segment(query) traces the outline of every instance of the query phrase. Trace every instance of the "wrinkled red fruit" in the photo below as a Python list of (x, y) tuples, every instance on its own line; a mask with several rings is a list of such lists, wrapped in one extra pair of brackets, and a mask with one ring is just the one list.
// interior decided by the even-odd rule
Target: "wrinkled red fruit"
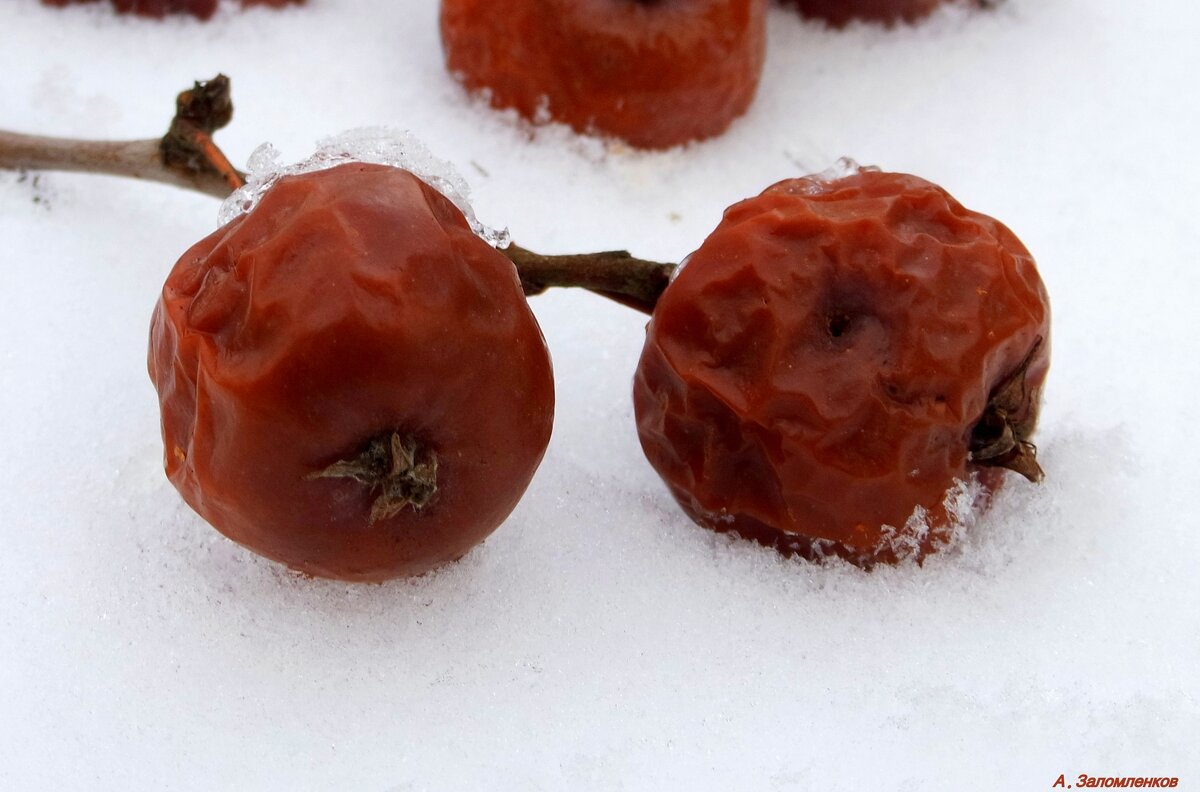
[[(187, 13), (202, 19), (208, 19), (214, 14), (219, 4), (219, 0), (111, 0), (118, 13), (131, 13), (148, 17), (161, 18), (169, 14)], [(240, 0), (242, 6), (264, 5), (277, 8), (290, 4), (301, 4), (305, 0)], [(63, 7), (68, 5), (89, 2), (94, 2), (98, 0), (41, 0), (44, 5)]]
[(554, 386), (548, 352), (510, 261), (472, 233), (460, 211), (446, 198), (406, 171), (378, 165), (351, 164), (280, 180), (250, 213), (233, 221), (185, 252), (168, 277), (152, 321), (148, 370), (160, 394), (166, 473), (190, 506), (225, 535), (259, 553), (312, 575), (367, 581), (417, 574), (458, 558), (493, 531), (513, 510), (539, 464), (551, 434)]
[(749, 107), (762, 70), (765, 41), (765, 0), (442, 0), (441, 28), (447, 66), (470, 90), (486, 90), (494, 107), (515, 108), (527, 119), (541, 120), (546, 115), (579, 131), (611, 134), (637, 147), (663, 148), (720, 134)]
[(939, 187), (913, 176), (866, 170), (831, 182), (811, 177), (784, 181), (728, 209), (720, 225), (679, 271), (655, 308), (634, 385), (635, 411), (644, 452), (686, 512), (698, 522), (812, 558), (834, 553), (862, 565), (924, 555), (945, 541), (952, 530), (946, 500), (957, 484), (976, 475), (987, 488), (999, 485), (1003, 466), (1039, 476), (1029, 442), (1049, 361), (1049, 308), (1046, 293), (1029, 253), (1005, 225), (964, 208)]

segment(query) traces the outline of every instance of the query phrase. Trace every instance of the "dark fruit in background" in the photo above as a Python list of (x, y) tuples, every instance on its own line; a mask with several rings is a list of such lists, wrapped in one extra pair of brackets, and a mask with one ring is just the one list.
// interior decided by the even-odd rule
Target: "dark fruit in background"
[[(823, 20), (836, 27), (842, 27), (855, 20), (860, 20), (890, 25), (901, 22), (915, 22), (927, 16), (947, 0), (785, 0), (788, 4), (795, 5), (804, 16)], [(975, 4), (984, 5), (983, 0), (975, 0)]]
[(560, 121), (579, 131), (609, 134), (641, 148), (663, 148), (720, 134), (751, 105), (762, 69), (765, 41), (765, 0), (442, 0), (441, 29), (447, 67), (471, 90), (485, 90), (494, 107), (514, 108), (527, 119)]
[[(119, 13), (131, 13), (143, 16), (160, 18), (170, 14), (190, 14), (202, 19), (208, 19), (214, 14), (219, 4), (219, 0), (111, 0), (112, 4)], [(250, 6), (263, 5), (277, 8), (292, 4), (301, 3), (305, 0), (240, 0), (241, 6)], [(42, 0), (42, 4), (61, 7), (88, 2), (95, 2), (99, 0)]]
[(964, 208), (941, 188), (914, 176), (866, 170), (839, 179), (791, 179), (729, 208), (719, 226), (679, 271), (655, 307), (634, 384), (634, 404), (643, 450), (682, 507), (695, 521), (809, 557), (836, 554), (863, 565), (925, 555), (947, 539), (952, 526), (943, 500), (956, 482), (975, 476), (989, 489), (998, 486), (1004, 471), (994, 463), (1028, 464), (1041, 387), (1049, 365), (1049, 304), (1033, 258), (1002, 223)]
[(152, 319), (149, 368), (161, 402), (166, 473), (189, 505), (225, 535), (265, 556), (312, 575), (368, 581), (418, 574), (458, 558), (492, 532), (511, 513), (539, 465), (551, 433), (554, 397), (549, 355), (510, 260), (473, 234), (458, 207), (407, 171), (379, 165), (349, 164), (279, 180), (250, 213), (227, 224), (185, 253), (170, 273)]

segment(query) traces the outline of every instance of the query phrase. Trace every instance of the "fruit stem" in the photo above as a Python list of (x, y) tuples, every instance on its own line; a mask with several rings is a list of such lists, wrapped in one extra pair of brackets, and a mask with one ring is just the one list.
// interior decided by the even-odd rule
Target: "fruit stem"
[(602, 295), (631, 308), (650, 314), (669, 281), (676, 265), (637, 259), (626, 251), (607, 251), (589, 254), (545, 255), (532, 252), (514, 243), (501, 250), (513, 263), (518, 271), (523, 289), (528, 296), (539, 294), (551, 287), (581, 287)]

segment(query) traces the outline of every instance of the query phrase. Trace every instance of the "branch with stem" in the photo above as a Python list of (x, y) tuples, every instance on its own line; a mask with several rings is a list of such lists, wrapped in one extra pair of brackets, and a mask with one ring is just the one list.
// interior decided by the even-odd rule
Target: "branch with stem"
[(94, 141), (29, 135), (0, 130), (0, 168), (16, 170), (54, 170), (97, 173), (149, 180), (186, 188), (222, 198), (244, 183), (244, 178), (227, 160), (212, 139), (213, 132), (227, 124), (232, 116), (228, 77), (219, 75), (209, 82), (199, 83), (177, 96), (176, 113), (166, 135), (155, 139), (124, 141)]
[[(224, 198), (245, 184), (245, 175), (236, 169), (213, 140), (213, 134), (231, 121), (233, 110), (229, 78), (221, 74), (209, 81), (198, 82), (177, 96), (175, 116), (163, 138), (126, 141), (98, 141), (38, 136), (0, 130), (0, 168), (15, 170), (54, 170), (106, 174), (154, 181)], [(587, 254), (543, 255), (513, 244), (500, 251), (514, 263), (527, 296), (539, 294), (552, 287), (580, 287), (650, 314), (676, 265), (637, 259), (626, 251), (607, 251)]]

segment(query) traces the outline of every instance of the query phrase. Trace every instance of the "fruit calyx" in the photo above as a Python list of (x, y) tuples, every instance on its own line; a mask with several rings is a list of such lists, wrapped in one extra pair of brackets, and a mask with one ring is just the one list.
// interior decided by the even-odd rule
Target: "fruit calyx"
[(971, 461), (978, 465), (1004, 468), (1020, 474), (1031, 482), (1038, 483), (1044, 479), (1044, 472), (1036, 460), (1037, 448), (1029, 439), (1036, 425), (1038, 413), (1038, 392), (1028, 386), (1028, 371), (1044, 342), (1043, 337), (1038, 337), (1024, 359), (1010, 375), (994, 389), (982, 416), (971, 430), (969, 448)]
[(380, 491), (372, 505), (368, 524), (391, 518), (410, 505), (414, 511), (419, 511), (431, 501), (437, 491), (437, 455), (431, 450), (424, 450), (412, 437), (402, 438), (398, 432), (392, 431), (372, 438), (361, 453), (353, 457), (338, 461), (324, 469), (309, 475), (308, 479), (329, 478), (351, 478), (367, 486), (370, 492)]

